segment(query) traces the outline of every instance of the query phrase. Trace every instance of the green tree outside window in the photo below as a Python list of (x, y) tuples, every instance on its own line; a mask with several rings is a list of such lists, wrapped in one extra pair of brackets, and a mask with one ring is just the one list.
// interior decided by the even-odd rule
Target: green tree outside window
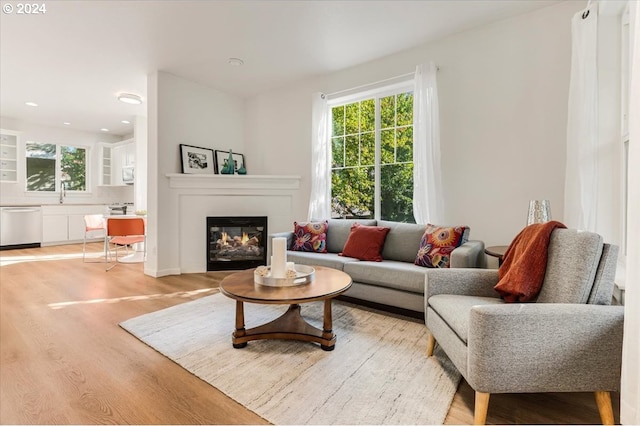
[[(413, 205), (413, 92), (404, 92), (393, 95), (359, 101), (333, 107), (331, 111), (332, 123), (332, 216), (343, 218), (375, 218), (375, 189), (377, 184), (380, 194), (380, 219), (414, 223)], [(376, 134), (380, 142), (379, 153), (379, 176), (376, 180)], [(379, 116), (375, 117), (376, 103), (379, 103)]]
[(56, 182), (61, 189), (63, 184), (66, 190), (77, 191), (86, 191), (87, 149), (83, 148), (43, 143), (27, 142), (26, 147), (26, 191), (49, 192), (56, 192)]

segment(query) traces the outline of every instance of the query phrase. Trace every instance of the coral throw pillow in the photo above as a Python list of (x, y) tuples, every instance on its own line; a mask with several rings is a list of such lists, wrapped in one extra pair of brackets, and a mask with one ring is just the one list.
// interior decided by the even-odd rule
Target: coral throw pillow
[(387, 227), (369, 226), (362, 225), (358, 223), (354, 223), (351, 228), (349, 235), (342, 252), (338, 255), (356, 258), (362, 260), (374, 261), (379, 262), (383, 260), (381, 254), (387, 234), (391, 229)]
[(328, 221), (319, 222), (294, 222), (294, 239), (291, 250), (296, 251), (326, 253), (327, 251), (326, 238), (328, 226)]
[(420, 246), (414, 263), (419, 266), (434, 268), (448, 268), (450, 264), (451, 251), (463, 244), (467, 238), (469, 227), (465, 226), (447, 227), (428, 224), (421, 240)]

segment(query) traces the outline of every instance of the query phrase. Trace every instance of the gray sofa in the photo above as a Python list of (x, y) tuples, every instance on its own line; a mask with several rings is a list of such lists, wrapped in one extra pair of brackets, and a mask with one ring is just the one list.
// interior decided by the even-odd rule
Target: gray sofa
[[(327, 233), (327, 253), (302, 252), (288, 250), (287, 260), (299, 264), (324, 266), (344, 271), (352, 277), (353, 285), (344, 295), (349, 298), (380, 304), (424, 314), (424, 293), (425, 273), (429, 268), (413, 265), (425, 230), (425, 225), (401, 223), (389, 221), (330, 219)], [(365, 261), (338, 255), (342, 250), (349, 236), (351, 227), (354, 222), (369, 226), (374, 225), (391, 228), (386, 237), (382, 253), (383, 262)], [(485, 266), (484, 243), (480, 241), (469, 241), (452, 251), (451, 257), (451, 268), (480, 268)], [(290, 248), (295, 234), (292, 231), (270, 235), (269, 246), (271, 248), (271, 239), (277, 237), (286, 237)]]

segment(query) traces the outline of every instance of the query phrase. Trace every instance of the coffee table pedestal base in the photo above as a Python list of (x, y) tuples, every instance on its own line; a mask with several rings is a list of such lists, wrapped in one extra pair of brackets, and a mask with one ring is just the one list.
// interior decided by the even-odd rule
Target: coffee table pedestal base
[(246, 346), (248, 342), (253, 340), (274, 339), (299, 340), (319, 343), (324, 351), (330, 351), (335, 348), (336, 336), (332, 331), (331, 303), (331, 299), (324, 300), (324, 307), (323, 330), (317, 328), (306, 322), (300, 313), (300, 304), (294, 304), (290, 305), (288, 310), (280, 317), (268, 323), (254, 328), (248, 329), (244, 329), (244, 306), (242, 301), (236, 301), (236, 330), (232, 336), (233, 348), (242, 348)]

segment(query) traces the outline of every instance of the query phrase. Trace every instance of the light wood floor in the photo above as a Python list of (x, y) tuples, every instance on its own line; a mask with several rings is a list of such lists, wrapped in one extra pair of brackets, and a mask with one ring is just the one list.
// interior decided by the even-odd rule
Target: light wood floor
[[(120, 321), (210, 294), (218, 285), (222, 273), (192, 274), (155, 279), (142, 274), (142, 264), (120, 264), (107, 273), (101, 263), (81, 263), (81, 245), (67, 245), (48, 248), (0, 251), (0, 424), (266, 424), (264, 420), (128, 334), (117, 325)], [(600, 422), (592, 394), (533, 394), (529, 395), (492, 395), (487, 422), (497, 424), (592, 424)], [(463, 380), (446, 420), (447, 424), (472, 424), (473, 392)], [(618, 395), (614, 395), (614, 410), (619, 419)], [(92, 245), (91, 250), (100, 252), (100, 243)]]

